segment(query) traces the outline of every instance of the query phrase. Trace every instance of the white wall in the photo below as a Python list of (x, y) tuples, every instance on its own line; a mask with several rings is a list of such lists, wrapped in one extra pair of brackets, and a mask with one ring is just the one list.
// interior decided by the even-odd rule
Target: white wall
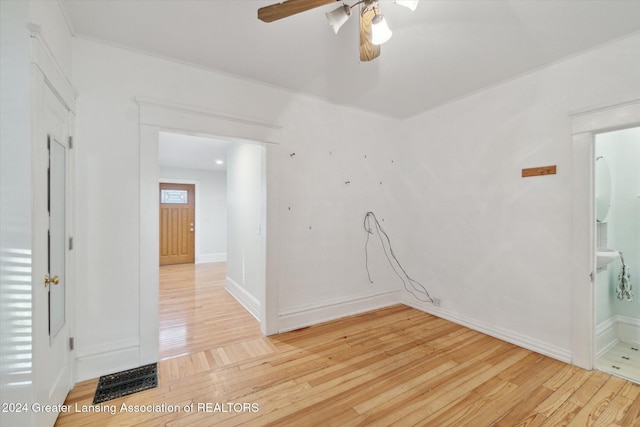
[(226, 172), (192, 169), (160, 167), (160, 182), (175, 182), (196, 183), (195, 228), (196, 232), (195, 241), (195, 263), (227, 261), (227, 218), (226, 201), (227, 191)]
[[(26, 2), (4, 2), (0, 3), (0, 36), (2, 43), (0, 62), (0, 340), (0, 399), (2, 403), (29, 402), (33, 401), (33, 390), (31, 384), (33, 380), (31, 342), (33, 334), (31, 323), (31, 276), (30, 272), (32, 243), (31, 234), (31, 200), (30, 87), (30, 65), (29, 34), (26, 25), (29, 21), (29, 8)], [(0, 411), (0, 425), (31, 425), (33, 421), (31, 413), (11, 413)], [(24, 358), (22, 365), (14, 358), (17, 352)], [(15, 303), (23, 300), (23, 306)], [(19, 343), (24, 339), (26, 346)]]
[(237, 142), (229, 146), (226, 159), (228, 179), (228, 238), (227, 289), (259, 320), (261, 307), (264, 303), (265, 275), (265, 218), (266, 201), (265, 194), (265, 173), (263, 165), (265, 156), (265, 149), (261, 145)]
[[(281, 167), (267, 168), (267, 179), (274, 206), (266, 215), (282, 237), (274, 242), (267, 268), (273, 276), (271, 297), (277, 301), (281, 330), (399, 301), (398, 282), (384, 266), (387, 260), (379, 253), (370, 262), (381, 266), (375, 285), (368, 284), (364, 267), (364, 233), (362, 222), (366, 210), (376, 210), (379, 216), (386, 217), (387, 230), (397, 237), (402, 221), (396, 199), (400, 162), (392, 163), (398, 144), (398, 121), (172, 62), (80, 39), (74, 39), (73, 64), (74, 81), (80, 94), (77, 105), (78, 223), (78, 300), (76, 341), (80, 379), (134, 366), (140, 356), (139, 315), (140, 311), (139, 288), (139, 143), (138, 108), (132, 98), (143, 97), (263, 123), (274, 123), (281, 126), (279, 144), (269, 147), (269, 156), (278, 160)], [(89, 325), (103, 325), (97, 330)]]
[[(406, 188), (401, 202), (407, 209), (405, 236), (412, 263), (420, 267), (416, 275), (425, 278), (434, 296), (442, 299), (442, 309), (423, 308), (563, 360), (570, 360), (572, 335), (571, 276), (571, 195), (572, 145), (569, 113), (576, 110), (640, 97), (640, 36), (636, 35), (510, 81), (409, 119), (404, 124), (407, 140), (400, 146), (406, 163)], [(556, 164), (557, 175), (521, 179), (521, 168)]]

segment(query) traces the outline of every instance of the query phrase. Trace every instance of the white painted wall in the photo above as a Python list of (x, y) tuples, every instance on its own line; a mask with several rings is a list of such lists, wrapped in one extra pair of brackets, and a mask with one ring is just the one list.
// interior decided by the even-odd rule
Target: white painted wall
[[(281, 165), (273, 168), (266, 165), (268, 184), (273, 208), (266, 212), (270, 222), (282, 238), (272, 242), (267, 269), (274, 278), (271, 297), (277, 301), (280, 320), (279, 331), (399, 301), (398, 286), (381, 253), (372, 254), (371, 264), (380, 266), (374, 286), (368, 283), (364, 266), (364, 233), (362, 220), (366, 211), (373, 210), (386, 219), (387, 231), (399, 240), (402, 220), (397, 202), (400, 162), (392, 163), (398, 145), (399, 121), (192, 67), (80, 39), (73, 39), (74, 80), (79, 92), (77, 125), (78, 203), (78, 261), (79, 305), (77, 315), (78, 376), (82, 379), (135, 366), (141, 355), (139, 329), (140, 302), (139, 238), (139, 142), (138, 109), (133, 97), (145, 97), (240, 118), (281, 125), (279, 144), (269, 148), (269, 155)], [(98, 331), (88, 325), (103, 325)]]
[(160, 167), (160, 182), (175, 182), (194, 183), (196, 188), (195, 225), (195, 251), (195, 263), (227, 261), (227, 212), (226, 208), (227, 186), (226, 172), (206, 170)]
[(260, 308), (264, 304), (265, 274), (265, 225), (266, 193), (264, 164), (265, 150), (261, 145), (237, 142), (228, 147), (226, 162), (227, 166), (228, 222), (228, 237), (227, 288), (256, 318), (260, 319)]
[[(407, 208), (405, 236), (411, 262), (419, 267), (416, 275), (425, 278), (434, 296), (442, 299), (441, 310), (407, 302), (563, 360), (571, 360), (572, 320), (571, 231), (572, 167), (570, 111), (640, 97), (640, 36), (636, 35), (510, 81), (409, 119), (403, 125), (407, 141), (400, 145), (406, 165), (406, 188), (400, 203)], [(521, 168), (557, 164), (558, 175), (522, 179)]]

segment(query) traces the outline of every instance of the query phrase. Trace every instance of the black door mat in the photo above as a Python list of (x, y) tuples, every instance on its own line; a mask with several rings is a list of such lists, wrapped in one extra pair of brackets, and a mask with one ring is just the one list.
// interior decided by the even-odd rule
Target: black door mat
[(157, 378), (157, 363), (156, 363), (100, 377), (93, 401), (93, 405), (138, 392), (157, 387), (158, 383)]

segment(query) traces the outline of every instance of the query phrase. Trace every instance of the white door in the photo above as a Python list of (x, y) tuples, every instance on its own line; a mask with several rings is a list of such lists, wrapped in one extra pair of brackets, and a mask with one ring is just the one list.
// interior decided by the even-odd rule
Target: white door
[[(72, 385), (69, 309), (69, 230), (70, 195), (69, 188), (69, 134), (70, 112), (49, 87), (43, 81), (40, 86), (41, 90), (42, 126), (38, 128), (38, 139), (42, 138), (41, 142), (36, 142), (34, 167), (36, 180), (34, 192), (35, 236), (35, 250), (43, 250), (43, 255), (34, 256), (34, 271), (42, 275), (42, 281), (34, 280), (34, 367), (35, 403), (43, 405), (62, 405)], [(47, 411), (36, 412), (36, 426), (50, 426), (54, 424), (57, 414)], [(46, 191), (42, 191), (40, 184), (46, 185)]]
[(58, 140), (50, 137), (48, 142), (49, 152), (49, 168), (48, 191), (49, 209), (48, 262), (48, 291), (49, 339), (52, 344), (65, 324), (65, 299), (66, 277), (65, 273), (66, 267), (66, 194), (66, 147)]

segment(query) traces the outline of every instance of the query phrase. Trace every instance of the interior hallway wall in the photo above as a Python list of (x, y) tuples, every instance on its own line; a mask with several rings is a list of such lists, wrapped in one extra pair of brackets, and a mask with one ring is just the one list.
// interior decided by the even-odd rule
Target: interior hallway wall
[(227, 169), (228, 219), (228, 241), (227, 288), (256, 318), (260, 319), (260, 310), (264, 303), (265, 269), (265, 230), (266, 189), (264, 175), (265, 148), (257, 144), (235, 142), (227, 150)]

